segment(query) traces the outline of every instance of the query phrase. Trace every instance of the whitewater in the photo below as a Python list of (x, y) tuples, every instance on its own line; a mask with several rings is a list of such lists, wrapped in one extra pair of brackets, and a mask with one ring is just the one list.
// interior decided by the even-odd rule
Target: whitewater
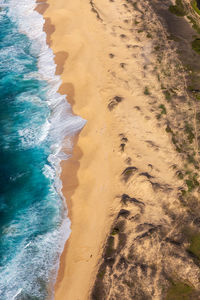
[(62, 192), (62, 184), (60, 178), (61, 169), (60, 164), (61, 160), (68, 159), (67, 149), (72, 149), (72, 136), (83, 127), (86, 122), (81, 117), (73, 115), (65, 96), (58, 93), (61, 82), (60, 76), (55, 75), (56, 69), (53, 52), (46, 43), (46, 34), (43, 30), (44, 20), (42, 16), (35, 11), (36, 4), (35, 0), (0, 0), (0, 296), (0, 300), (54, 299), (54, 285), (59, 264), (59, 259), (65, 243), (70, 233), (70, 221), (67, 217), (67, 209)]

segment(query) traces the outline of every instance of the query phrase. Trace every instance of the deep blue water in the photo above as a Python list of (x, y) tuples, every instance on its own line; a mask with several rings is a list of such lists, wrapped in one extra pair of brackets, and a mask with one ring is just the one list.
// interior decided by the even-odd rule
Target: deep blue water
[(56, 187), (58, 180), (56, 170), (50, 163), (55, 147), (52, 135), (56, 128), (49, 131), (53, 110), (48, 101), (49, 83), (38, 76), (38, 55), (33, 52), (34, 41), (30, 40), (28, 36), (20, 32), (17, 24), (9, 16), (7, 7), (2, 7), (0, 19), (0, 300), (11, 300), (46, 299), (48, 291), (53, 296), (52, 285), (60, 253), (64, 244), (62, 234), (68, 227), (62, 198)]

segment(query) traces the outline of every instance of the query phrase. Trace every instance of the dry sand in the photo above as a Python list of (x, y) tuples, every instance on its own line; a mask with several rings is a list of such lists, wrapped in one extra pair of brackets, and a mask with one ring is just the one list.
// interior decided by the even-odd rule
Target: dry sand
[[(163, 217), (162, 207), (167, 201), (171, 207), (176, 201), (176, 197), (180, 182), (174, 177), (175, 172), (171, 165), (181, 165), (181, 160), (165, 130), (166, 121), (165, 116), (161, 116), (161, 121), (156, 117), (160, 110), (159, 106), (165, 100), (155, 67), (157, 63), (154, 53), (154, 45), (152, 39), (148, 37), (145, 31), (140, 31), (140, 25), (143, 21), (143, 14), (138, 10), (133, 11), (128, 5), (118, 0), (113, 1), (99, 0), (94, 1), (70, 0), (50, 0), (38, 6), (38, 11), (42, 12), (46, 20), (45, 29), (48, 33), (47, 41), (54, 51), (57, 65), (57, 74), (61, 75), (63, 83), (59, 92), (66, 94), (74, 112), (87, 120), (87, 124), (76, 138), (74, 150), (72, 158), (62, 164), (62, 170), (63, 191), (68, 206), (72, 232), (61, 258), (61, 263), (56, 285), (55, 300), (87, 300), (94, 284), (98, 267), (103, 251), (103, 247), (112, 224), (121, 206), (121, 195), (125, 193), (144, 200), (146, 204), (146, 210), (145, 214), (149, 222), (158, 224)], [(164, 30), (148, 6), (146, 18), (152, 27), (152, 35)], [(169, 186), (173, 191), (167, 194), (155, 190), (147, 175), (150, 173), (159, 182), (160, 186)], [(122, 172), (130, 167), (135, 167), (140, 173), (131, 180), (122, 180)], [(166, 57), (176, 57), (176, 52), (166, 48)], [(138, 214), (137, 209), (133, 209), (133, 213)], [(172, 67), (169, 72), (175, 72)], [(180, 84), (185, 85), (182, 80)], [(165, 222), (168, 222), (167, 216)]]

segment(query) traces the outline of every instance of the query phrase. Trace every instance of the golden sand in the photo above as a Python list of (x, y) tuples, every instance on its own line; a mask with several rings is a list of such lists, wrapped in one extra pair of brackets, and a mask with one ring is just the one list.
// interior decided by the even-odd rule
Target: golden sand
[(72, 226), (72, 232), (61, 258), (61, 264), (56, 285), (55, 299), (87, 299), (89, 290), (94, 281), (96, 268), (105, 238), (113, 219), (112, 203), (115, 197), (115, 187), (118, 181), (116, 177), (119, 167), (114, 155), (113, 138), (116, 134), (112, 127), (112, 122), (106, 102), (113, 96), (112, 83), (104, 90), (104, 82), (107, 78), (107, 61), (109, 61), (109, 55), (104, 50), (109, 48), (109, 36), (102, 29), (102, 24), (97, 22), (96, 15), (92, 12), (89, 1), (51, 1), (41, 10), (46, 20), (45, 29), (48, 33), (47, 41), (52, 48), (56, 56), (55, 61), (58, 65), (56, 74), (61, 74), (63, 83), (60, 89), (61, 93), (67, 94), (67, 99), (71, 104), (75, 113), (87, 120), (87, 124), (80, 134), (74, 150), (73, 157), (66, 162), (62, 162), (62, 170), (63, 192), (66, 199)]
[[(55, 292), (55, 300), (87, 300), (94, 283), (104, 244), (112, 223), (120, 207), (120, 196), (124, 193), (135, 195), (139, 198), (143, 197), (148, 205), (147, 214), (150, 221), (158, 223), (162, 211), (160, 201), (161, 193), (153, 191), (151, 183), (139, 175), (129, 182), (123, 181), (121, 175), (124, 170), (133, 164), (142, 173), (151, 171), (154, 177), (161, 178), (176, 189), (179, 183), (174, 181), (174, 172), (169, 166), (173, 165), (175, 160), (178, 165), (180, 161), (163, 126), (158, 126), (154, 111), (156, 100), (148, 99), (147, 86), (161, 102), (164, 98), (157, 76), (153, 69), (154, 58), (151, 54), (153, 46), (151, 40), (146, 37), (145, 33), (140, 33), (134, 24), (133, 18), (137, 17), (136, 25), (141, 20), (117, 0), (113, 1), (99, 0), (94, 1), (70, 0), (50, 0), (38, 6), (38, 11), (44, 14), (46, 22), (44, 27), (48, 34), (47, 41), (54, 51), (57, 68), (57, 74), (60, 74), (63, 82), (59, 92), (67, 95), (67, 99), (71, 103), (74, 113), (87, 120), (87, 124), (75, 139), (75, 145), (73, 155), (68, 161), (62, 163), (62, 170), (63, 191), (68, 206), (72, 232), (63, 252)], [(147, 18), (152, 19), (151, 11)], [(159, 22), (154, 20), (158, 29)]]

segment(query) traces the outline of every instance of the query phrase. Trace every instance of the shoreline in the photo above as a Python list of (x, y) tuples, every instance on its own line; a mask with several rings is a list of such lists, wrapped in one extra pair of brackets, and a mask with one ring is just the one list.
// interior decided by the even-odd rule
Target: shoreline
[[(68, 215), (69, 219), (71, 219), (71, 203), (70, 199), (74, 191), (78, 185), (76, 175), (80, 158), (82, 154), (81, 149), (79, 149), (77, 145), (78, 141), (79, 135), (81, 131), (78, 131), (73, 138), (72, 136), (72, 141), (73, 147), (71, 153), (68, 152), (67, 154), (71, 154), (71, 157), (67, 160), (61, 160), (61, 167), (62, 170), (61, 175), (61, 181), (63, 182), (65, 176), (69, 173), (70, 175), (69, 182), (61, 189), (65, 189), (65, 194), (70, 196), (64, 199), (67, 203)], [(73, 111), (74, 99), (73, 97), (74, 93), (74, 89), (72, 85), (68, 84), (62, 82), (61, 86), (59, 87), (58, 91), (61, 95), (65, 95), (68, 103), (70, 104), (72, 112), (74, 116), (76, 115)], [(63, 66), (68, 56), (67, 52), (63, 51), (63, 52), (55, 54), (54, 61), (56, 65), (56, 71), (55, 75), (59, 75), (62, 77), (63, 70)], [(55, 26), (51, 24), (50, 18), (44, 18), (45, 20), (44, 26), (44, 30), (47, 36), (47, 44), (51, 49), (51, 35), (55, 30)], [(49, 7), (48, 0), (37, 0), (36, 3), (38, 3), (35, 9), (37, 12), (43, 15), (48, 7)], [(74, 174), (71, 176), (72, 172)]]
[[(109, 51), (108, 35), (103, 29), (101, 24), (96, 17), (89, 2), (83, 4), (79, 0), (75, 2), (71, 0), (65, 5), (61, 1), (55, 2), (48, 0), (43, 16), (47, 22), (43, 29), (48, 33), (48, 42), (55, 56), (62, 82), (59, 92), (67, 95), (67, 99), (72, 106), (74, 113), (88, 121), (76, 139), (76, 144), (73, 148), (73, 154), (70, 159), (61, 163), (62, 168), (61, 179), (63, 183), (63, 194), (66, 200), (71, 226), (71, 234), (65, 245), (60, 261), (60, 266), (55, 287), (55, 300), (75, 299), (87, 300), (94, 283), (105, 240), (115, 216), (116, 203), (119, 207), (120, 198), (116, 198), (117, 189), (120, 193), (120, 178), (118, 178), (122, 168), (122, 163), (117, 156), (113, 156), (113, 152), (119, 152), (113, 146), (118, 148), (118, 134), (113, 128), (113, 119), (107, 107), (107, 98), (113, 97), (113, 88), (108, 87), (109, 91), (102, 97), (102, 92), (99, 83), (104, 90), (103, 82), (108, 80), (106, 73), (107, 64), (110, 60), (108, 51), (106, 58), (103, 50)], [(88, 26), (93, 28), (93, 34), (88, 34)], [(97, 35), (99, 43), (95, 43)]]
[[(72, 203), (71, 198), (77, 186), (78, 186), (77, 173), (79, 166), (79, 161), (82, 155), (82, 151), (77, 144), (78, 142), (80, 132), (77, 132), (75, 136), (71, 138), (73, 146), (71, 153), (71, 157), (65, 161), (61, 161), (61, 169), (62, 169), (60, 177), (63, 185), (62, 190), (66, 203), (68, 212), (67, 216), (71, 223), (72, 213)], [(43, 29), (45, 31), (47, 39), (46, 41), (48, 46), (53, 50), (51, 46), (51, 36), (55, 30), (55, 25), (51, 24), (51, 20), (49, 17), (45, 18), (44, 15), (49, 6), (48, 0), (36, 0), (37, 5), (35, 9), (39, 14), (43, 15), (45, 21)], [(73, 111), (74, 99), (74, 88), (72, 84), (67, 84), (62, 81), (62, 83), (57, 92), (63, 95), (66, 95), (67, 101), (71, 106), (72, 113), (75, 115)], [(70, 236), (65, 244), (63, 251), (61, 254), (60, 259), (59, 268), (54, 289), (57, 290), (64, 276), (65, 264), (65, 258), (68, 246)], [(60, 75), (62, 79), (62, 75), (64, 68), (64, 64), (68, 56), (67, 52), (63, 51), (62, 52), (55, 54), (54, 61), (56, 65), (56, 71), (55, 75)], [(69, 182), (64, 183), (65, 176), (69, 178)]]
[[(65, 245), (64, 250), (61, 256), (59, 269), (55, 287), (55, 300), (76, 299), (88, 299), (92, 287), (94, 283), (99, 262), (108, 230), (110, 229), (114, 216), (111, 199), (115, 199), (114, 190), (112, 186), (113, 180), (109, 183), (111, 187), (107, 188), (109, 179), (112, 175), (110, 162), (106, 173), (101, 161), (106, 159), (113, 161), (112, 157), (113, 153), (112, 146), (108, 147), (104, 145), (105, 140), (110, 144), (111, 132), (109, 131), (104, 135), (107, 108), (104, 103), (100, 104), (101, 97), (97, 88), (97, 84), (96, 79), (101, 79), (96, 74), (96, 70), (90, 62), (90, 55), (93, 55), (104, 48), (98, 45), (93, 53), (89, 46), (93, 46), (89, 36), (85, 36), (85, 40), (76, 37), (76, 31), (72, 39), (73, 45), (68, 50), (67, 43), (56, 42), (57, 37), (60, 41), (61, 33), (57, 33), (58, 29), (62, 31), (62, 26), (59, 14), (66, 13), (72, 9), (74, 16), (81, 5), (77, 2), (74, 8), (73, 1), (56, 10), (56, 5), (51, 0), (44, 0), (45, 6), (41, 9), (37, 7), (37, 11), (42, 13), (45, 20), (44, 29), (47, 35), (47, 42), (53, 51), (55, 58), (54, 60), (57, 66), (56, 74), (61, 76), (62, 83), (58, 92), (67, 96), (67, 100), (71, 105), (73, 113), (78, 114), (88, 122), (82, 130), (75, 136), (72, 157), (66, 161), (61, 161), (61, 178), (63, 185), (62, 191), (66, 201), (68, 212), (68, 216), (71, 222), (71, 234)], [(87, 52), (83, 52), (83, 56), (77, 62), (77, 67), (74, 63), (74, 57), (79, 50), (79, 42), (87, 46)], [(90, 4), (86, 3), (86, 12), (92, 20), (91, 24), (96, 25), (96, 15), (91, 11)], [(99, 112), (103, 113), (103, 118), (96, 123), (95, 116), (99, 106)], [(73, 66), (75, 71), (66, 70), (66, 62)], [(101, 200), (100, 190), (105, 190), (105, 201)], [(87, 70), (88, 66), (94, 77), (88, 76)], [(101, 64), (98, 58), (96, 67), (101, 69)], [(79, 63), (84, 67), (85, 71), (79, 69)], [(87, 32), (87, 20), (85, 20), (85, 32)], [(106, 43), (104, 33), (102, 39), (102, 43)], [(101, 77), (104, 76), (105, 71), (101, 70)], [(103, 145), (100, 148), (102, 152), (101, 154), (98, 149), (99, 145)], [(94, 181), (97, 181), (96, 185), (91, 189)], [(93, 214), (93, 218), (88, 218), (89, 214)], [(96, 29), (99, 30), (99, 25), (97, 21)], [(90, 110), (89, 112), (86, 103), (90, 105)], [(97, 239), (96, 232), (100, 232)], [(84, 99), (89, 99), (85, 104)], [(97, 98), (94, 104), (92, 100)], [(94, 177), (96, 170), (98, 175)], [(67, 16), (65, 20), (67, 27)], [(92, 191), (93, 195), (88, 196)], [(90, 140), (94, 142), (90, 145)], [(59, 7), (60, 0), (57, 5)], [(95, 40), (96, 34), (93, 37)], [(81, 187), (79, 183), (81, 180)]]
[[(63, 185), (62, 190), (66, 203), (67, 207), (67, 212), (68, 212), (67, 216), (71, 223), (72, 211), (72, 203), (71, 198), (77, 186), (78, 186), (77, 173), (79, 166), (79, 161), (82, 155), (81, 149), (77, 145), (80, 132), (77, 132), (75, 136), (70, 139), (72, 139), (73, 147), (71, 153), (71, 157), (65, 161), (61, 161), (61, 169), (62, 169), (60, 177)], [(45, 18), (44, 15), (45, 11), (49, 8), (48, 0), (36, 0), (37, 6), (35, 9), (37, 12), (43, 15), (45, 21), (43, 30), (45, 31), (47, 37), (47, 41), (46, 41), (51, 49), (51, 35), (55, 30), (55, 26), (51, 24), (51, 18)], [(63, 251), (61, 254), (60, 259), (59, 268), (54, 288), (56, 292), (57, 288), (58, 290), (59, 285), (62, 280), (64, 276), (65, 264), (65, 258), (68, 246), (69, 237), (65, 244)], [(67, 101), (71, 106), (72, 111), (73, 115), (75, 115), (73, 111), (74, 100), (73, 95), (74, 97), (74, 89), (72, 85), (63, 83), (60, 85), (58, 92), (63, 95), (67, 95)], [(63, 66), (68, 56), (67, 52), (63, 51), (58, 54), (55, 54), (54, 61), (56, 65), (56, 71), (55, 75), (62, 75), (64, 67)], [(64, 177), (67, 176), (70, 180), (64, 185)]]

